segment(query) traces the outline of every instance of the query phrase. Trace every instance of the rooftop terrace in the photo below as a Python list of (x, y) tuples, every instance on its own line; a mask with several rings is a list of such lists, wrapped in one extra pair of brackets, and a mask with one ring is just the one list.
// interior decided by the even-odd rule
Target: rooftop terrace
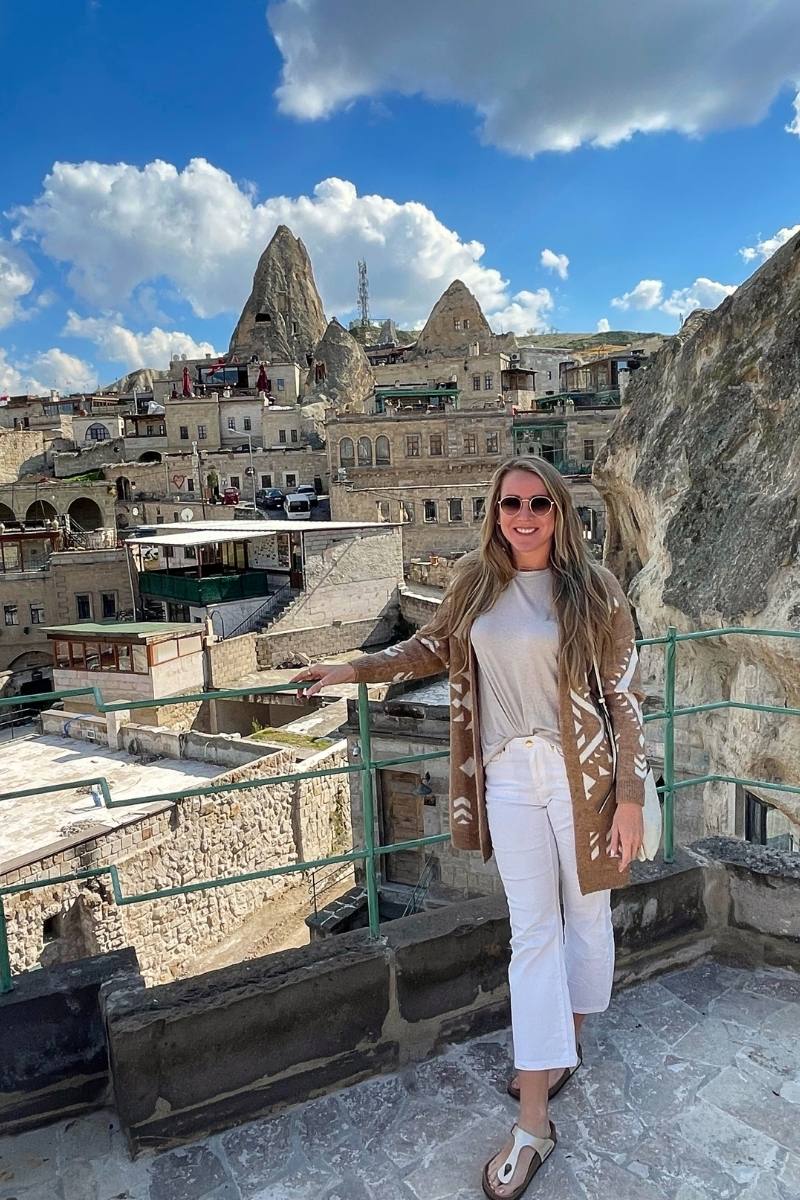
[[(800, 1193), (800, 976), (780, 969), (738, 969), (709, 960), (620, 991), (605, 1014), (588, 1018), (583, 1039), (585, 1064), (550, 1106), (560, 1142), (529, 1193), (558, 1200), (794, 1200)], [(518, 1108), (504, 1092), (512, 1064), (508, 1029), (454, 1045), (436, 1057), (165, 1153), (146, 1152), (131, 1163), (116, 1115), (108, 1109), (0, 1141), (0, 1197), (28, 1200), (464, 1200), (479, 1196), (482, 1164), (503, 1143)]]

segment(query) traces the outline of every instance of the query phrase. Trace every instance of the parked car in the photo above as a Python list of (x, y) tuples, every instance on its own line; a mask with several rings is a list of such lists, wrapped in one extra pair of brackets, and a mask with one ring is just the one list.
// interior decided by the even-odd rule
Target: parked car
[(224, 505), (235, 505), (239, 503), (240, 499), (240, 493), (238, 488), (230, 486), (224, 489), (222, 500)]
[(265, 509), (279, 509), (283, 507), (284, 495), (280, 488), (273, 487), (257, 489), (255, 499), (258, 506)]
[(311, 515), (311, 504), (308, 495), (303, 493), (288, 493), (284, 499), (284, 510), (287, 520), (309, 520)]
[(318, 504), (318, 497), (314, 485), (310, 484), (300, 484), (295, 489), (295, 494), (304, 494), (308, 495), (310, 503), (313, 506)]

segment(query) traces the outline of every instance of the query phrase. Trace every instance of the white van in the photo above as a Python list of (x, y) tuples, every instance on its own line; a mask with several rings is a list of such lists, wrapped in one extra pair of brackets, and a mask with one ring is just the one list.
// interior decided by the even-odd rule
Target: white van
[(284, 511), (288, 520), (310, 520), (311, 516), (311, 504), (308, 495), (296, 493), (290, 493), (285, 496), (283, 505)]

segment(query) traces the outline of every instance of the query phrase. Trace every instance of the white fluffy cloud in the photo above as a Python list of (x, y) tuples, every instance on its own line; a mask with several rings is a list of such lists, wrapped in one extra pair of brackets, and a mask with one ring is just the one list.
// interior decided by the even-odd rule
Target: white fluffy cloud
[[(790, 227), (783, 227), (770, 237), (757, 241), (755, 246), (745, 247), (739, 250), (740, 255), (747, 263), (760, 258), (763, 262), (800, 231), (800, 223)], [(800, 109), (797, 116), (800, 122)], [(800, 135), (800, 126), (797, 131)]]
[(685, 317), (692, 311), (699, 308), (713, 309), (736, 290), (735, 285), (724, 284), (704, 277), (699, 277), (688, 287), (673, 290), (668, 296), (664, 295), (664, 282), (657, 279), (642, 279), (631, 291), (611, 300), (612, 306), (624, 310), (632, 309), (642, 311), (657, 309), (673, 317)]
[[(726, 1), (643, 0), (637, 5), (611, 0), (601, 4), (564, 0), (559, 5), (536, 5), (527, 0), (504, 0), (500, 22), (497, 7), (480, 0), (406, 0), (398, 22), (395, 0), (279, 0), (268, 9), (268, 20), (285, 62), (277, 97), (282, 111), (304, 119), (323, 118), (358, 98), (398, 93), (469, 105), (481, 115), (483, 139), (513, 152), (531, 156), (545, 150), (568, 151), (585, 144), (611, 146), (638, 133), (673, 131), (691, 135), (759, 121), (784, 87), (796, 84), (800, 70), (800, 23), (797, 19), (797, 0), (739, 0), (734, 21)], [(569, 87), (564, 87), (565, 47), (569, 63)], [(789, 130), (800, 134), (800, 108)]]
[(605, 333), (610, 331), (610, 324), (607, 318), (603, 317), (598, 320), (596, 327), (596, 332), (601, 333)]
[(613, 307), (624, 310), (632, 309), (643, 310), (648, 310), (659, 306), (663, 299), (663, 281), (655, 279), (642, 279), (631, 291), (613, 299), (611, 303)]
[(10, 361), (4, 348), (0, 348), (0, 395), (18, 394), (43, 395), (53, 388), (66, 393), (93, 390), (97, 385), (97, 376), (94, 367), (80, 358), (63, 351), (56, 346), (37, 354), (31, 359), (18, 362)]
[(541, 288), (533, 292), (525, 290), (516, 293), (505, 307), (487, 315), (493, 328), (498, 331), (520, 334), (541, 332), (547, 329), (549, 324), (545, 316), (553, 309), (553, 297), (547, 288)]
[(125, 327), (119, 315), (81, 318), (77, 313), (70, 311), (63, 332), (65, 336), (85, 338), (94, 343), (103, 360), (122, 363), (128, 371), (147, 366), (165, 369), (174, 354), (183, 354), (190, 358), (201, 358), (206, 354), (218, 354), (211, 343), (196, 340), (187, 333), (163, 330), (156, 325), (147, 333), (137, 333)]
[(20, 301), (31, 292), (34, 282), (34, 271), (27, 257), (17, 248), (0, 239), (0, 327), (6, 326), (22, 315)]
[(570, 260), (566, 254), (560, 254), (546, 248), (541, 251), (540, 260), (541, 266), (556, 273), (562, 280), (566, 280), (568, 275), (568, 269)]
[(17, 236), (35, 239), (48, 256), (68, 264), (70, 285), (83, 300), (107, 310), (116, 307), (144, 285), (167, 278), (200, 317), (239, 310), (247, 297), (258, 258), (279, 223), (286, 223), (307, 244), (328, 316), (353, 312), (358, 258), (366, 257), (369, 269), (372, 313), (412, 326), (424, 320), (437, 297), (457, 277), (475, 293), (488, 315), (502, 320), (510, 305), (530, 303), (510, 296), (507, 282), (497, 270), (482, 263), (486, 248), (478, 241), (465, 241), (421, 202), (397, 202), (381, 195), (359, 195), (353, 183), (333, 177), (320, 182), (309, 196), (268, 198), (259, 203), (250, 191), (204, 159), (194, 159), (182, 170), (158, 160), (141, 168), (126, 164), (56, 163), (38, 199), (14, 212)]

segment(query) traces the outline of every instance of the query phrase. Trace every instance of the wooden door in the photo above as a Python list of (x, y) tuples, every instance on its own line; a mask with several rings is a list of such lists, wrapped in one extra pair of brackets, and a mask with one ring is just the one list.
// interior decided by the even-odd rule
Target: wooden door
[[(408, 771), (386, 769), (378, 771), (379, 789), (384, 845), (424, 836), (423, 797), (413, 793), (420, 783), (420, 774)], [(424, 854), (423, 849), (393, 853), (383, 857), (383, 874), (386, 881), (414, 885), (418, 883), (424, 864)]]

